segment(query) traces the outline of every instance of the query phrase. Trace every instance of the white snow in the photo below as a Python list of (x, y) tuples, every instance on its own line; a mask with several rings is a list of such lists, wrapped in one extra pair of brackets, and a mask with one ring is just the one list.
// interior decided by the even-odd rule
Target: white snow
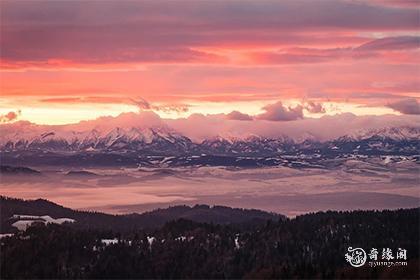
[(174, 239), (177, 241), (179, 241), (184, 242), (187, 238), (185, 236), (181, 236)]
[(12, 226), (17, 228), (18, 230), (23, 231), (24, 231), (34, 223), (36, 222), (40, 222), (42, 221), (34, 220), (19, 220), (12, 224)]
[(59, 218), (55, 219), (47, 215), (42, 216), (28, 215), (19, 215), (15, 214), (11, 217), (14, 219), (19, 219), (11, 225), (15, 227), (19, 230), (23, 230), (24, 231), (30, 226), (34, 223), (37, 222), (47, 224), (62, 224), (67, 222), (68, 223), (74, 223), (75, 221), (74, 219), (66, 218)]
[(15, 214), (11, 217), (15, 219), (40, 219), (40, 216), (28, 215), (19, 215)]
[(118, 239), (116, 238), (112, 238), (114, 239), (101, 239), (101, 243), (105, 245), (106, 246), (108, 246), (112, 244), (116, 244), (118, 243)]
[(384, 164), (387, 164), (391, 162), (392, 158), (391, 156), (386, 156), (384, 160)]
[(147, 236), (147, 239), (149, 246), (150, 249), (152, 245), (156, 240), (156, 238), (152, 236), (152, 237)]
[(177, 157), (171, 156), (169, 157), (164, 157), (161, 162), (164, 163), (172, 160), (176, 158)]
[(235, 249), (240, 249), (239, 239), (239, 235), (236, 235), (234, 239), (235, 245)]
[(15, 234), (11, 233), (6, 233), (4, 234), (0, 234), (0, 239), (4, 238), (11, 237)]

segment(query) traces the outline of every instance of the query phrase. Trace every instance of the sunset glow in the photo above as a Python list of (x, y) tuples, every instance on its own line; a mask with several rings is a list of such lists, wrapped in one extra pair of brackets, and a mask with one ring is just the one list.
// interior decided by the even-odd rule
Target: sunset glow
[[(420, 50), (418, 6), (400, 2), (392, 4), (386, 1), (314, 1), (267, 2), (233, 1), (225, 3), (221, 1), (180, 2), (140, 1), (118, 3), (114, 2), (44, 1), (1, 1), (1, 34), (0, 113), (21, 111), (17, 119), (43, 124), (65, 124), (107, 115), (115, 116), (121, 113), (139, 111), (136, 100), (144, 100), (152, 106), (141, 110), (152, 110), (164, 118), (186, 117), (194, 113), (211, 114), (227, 114), (233, 110), (252, 115), (260, 114), (264, 106), (280, 101), (284, 104), (302, 104), (314, 102), (326, 108), (318, 113), (304, 112), (304, 117), (316, 117), (343, 112), (351, 112), (357, 115), (405, 114), (404, 108), (391, 107), (392, 103), (403, 101), (417, 102), (420, 88), (418, 63)], [(303, 6), (309, 12), (299, 13)], [(315, 12), (311, 12), (314, 5), (318, 6)]]
[(419, 279), (420, 171), (420, 0), (0, 0), (0, 279)]

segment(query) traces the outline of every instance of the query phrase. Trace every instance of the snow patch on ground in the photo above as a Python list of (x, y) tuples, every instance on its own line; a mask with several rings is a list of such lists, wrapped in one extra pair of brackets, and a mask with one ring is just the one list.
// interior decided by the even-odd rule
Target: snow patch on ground
[(74, 219), (68, 218), (59, 218), (55, 219), (47, 215), (42, 216), (28, 215), (18, 215), (16, 214), (12, 216), (12, 219), (19, 219), (11, 225), (22, 231), (24, 231), (33, 224), (36, 223), (53, 224), (74, 223), (75, 221)]
[(7, 238), (7, 237), (11, 237), (15, 234), (11, 233), (3, 233), (5, 234), (0, 234), (0, 239)]
[(101, 239), (101, 243), (105, 245), (106, 246), (113, 245), (118, 243), (118, 239), (116, 238), (112, 238), (114, 239)]

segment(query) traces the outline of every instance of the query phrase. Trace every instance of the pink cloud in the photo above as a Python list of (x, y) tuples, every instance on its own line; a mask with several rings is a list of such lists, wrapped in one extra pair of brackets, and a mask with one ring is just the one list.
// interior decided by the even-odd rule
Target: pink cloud
[(247, 114), (239, 112), (240, 111), (233, 111), (226, 115), (226, 117), (227, 119), (232, 120), (249, 121), (253, 120), (253, 117)]
[[(56, 60), (89, 64), (133, 62), (142, 63), (158, 62), (175, 63), (224, 63), (230, 59), (220, 54), (202, 50), (206, 47), (246, 48), (250, 46), (281, 46), (293, 44), (304, 45), (313, 44), (322, 33), (329, 32), (328, 36), (321, 36), (317, 44), (328, 43), (333, 37), (339, 40), (346, 31), (352, 36), (346, 35), (348, 43), (354, 41), (356, 32), (386, 31), (395, 30), (412, 31), (418, 29), (418, 14), (416, 10), (397, 8), (360, 2), (339, 1), (266, 1), (257, 3), (252, 1), (201, 1), (195, 4), (189, 1), (165, 2), (156, 1), (134, 2), (105, 1), (107, 3), (91, 2), (87, 3), (75, 2), (37, 2), (2, 1), (1, 59), (10, 66), (20, 62), (40, 64)], [(321, 59), (309, 57), (308, 59)]]
[(394, 110), (399, 112), (403, 114), (414, 115), (420, 115), (420, 103), (414, 98), (406, 98), (408, 99), (403, 99), (395, 102), (389, 103), (390, 104), (386, 105)]
[(417, 0), (391, 0), (393, 1), (385, 0), (356, 0), (354, 1), (360, 1), (358, 2), (372, 5), (378, 5), (403, 8), (411, 8), (418, 9), (419, 3), (419, 1)]
[(137, 99), (130, 98), (130, 101), (136, 105), (141, 111), (146, 110), (169, 112), (174, 111), (179, 113), (184, 112), (188, 112), (189, 108), (189, 105), (185, 104), (171, 104), (155, 105), (150, 103), (144, 99), (140, 97), (135, 98)]
[[(318, 63), (335, 62), (344, 59), (348, 60), (357, 59), (365, 59), (376, 58), (382, 61), (394, 61), (400, 59), (400, 55), (410, 54), (410, 51), (415, 50), (420, 48), (420, 37), (414, 36), (401, 36), (399, 37), (392, 37), (373, 40), (367, 42), (361, 45), (355, 47), (337, 48), (325, 48), (321, 49), (311, 48), (298, 48), (280, 49), (275, 51), (252, 52), (248, 54), (253, 62), (259, 64), (307, 64)], [(390, 51), (393, 53), (389, 54), (385, 51)]]
[[(82, 3), (77, 1), (45, 2), (0, 1), (2, 16), (0, 43), (2, 71), (1, 93), (13, 107), (21, 102), (26, 106), (46, 106), (45, 102), (64, 103), (77, 107), (81, 103), (113, 103), (132, 104), (140, 94), (149, 104), (137, 104), (147, 110), (185, 112), (189, 110), (188, 104), (204, 102), (271, 102), (309, 97), (321, 102), (331, 101), (384, 104), (391, 98), (415, 97), (419, 90), (418, 75), (418, 37), (415, 33), (418, 29), (418, 10), (408, 1), (400, 0), (391, 5), (389, 1), (317, 1), (307, 0), (285, 1), (204, 1), (198, 3), (190, 1), (107, 1), (103, 3), (92, 1)], [(266, 112), (266, 117), (293, 119), (301, 117), (300, 108), (288, 108), (280, 105), (276, 112)], [(235, 113), (224, 118), (246, 118)], [(318, 111), (323, 109), (309, 107), (302, 109)], [(376, 39), (378, 34), (387, 38)], [(379, 85), (386, 80), (387, 85)]]
[(402, 36), (398, 37), (391, 37), (374, 40), (361, 45), (355, 50), (360, 51), (380, 51), (389, 50), (398, 51), (406, 49), (416, 49), (420, 48), (420, 37), (416, 36)]
[(314, 101), (310, 101), (306, 103), (304, 107), (305, 107), (305, 109), (311, 113), (325, 113), (326, 111), (323, 105), (324, 104), (313, 102)]
[(303, 108), (300, 104), (294, 107), (289, 106), (289, 107), (284, 106), (281, 101), (276, 102), (278, 103), (271, 104), (264, 107), (262, 108), (265, 112), (257, 116), (257, 118), (262, 120), (277, 121), (289, 121), (293, 120), (302, 119), (303, 117)]

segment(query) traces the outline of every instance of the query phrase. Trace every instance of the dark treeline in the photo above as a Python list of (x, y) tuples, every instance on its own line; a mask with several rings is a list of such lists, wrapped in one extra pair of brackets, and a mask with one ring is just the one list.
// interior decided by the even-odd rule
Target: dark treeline
[[(127, 232), (93, 229), (84, 229), (69, 225), (39, 225), (31, 227), (26, 231), (1, 240), (1, 278), (199, 278), (369, 278), (390, 278), (419, 279), (419, 238), (420, 208), (407, 210), (383, 211), (326, 212), (300, 216), (294, 219), (282, 219), (278, 221), (268, 221), (263, 225), (257, 225), (250, 228), (237, 227), (233, 225), (222, 225), (199, 223), (183, 219), (169, 222), (159, 229)], [(406, 249), (408, 266), (370, 268), (366, 265), (360, 268), (353, 268), (345, 260), (344, 256), (348, 247), (377, 248)], [(118, 238), (118, 244), (105, 246), (100, 240), (106, 238)]]
[(0, 196), (0, 232), (12, 232), (17, 230), (11, 224), (16, 220), (10, 219), (14, 214), (35, 215), (41, 216), (46, 215), (56, 218), (71, 218), (77, 221), (75, 226), (84, 229), (97, 229), (101, 230), (106, 229), (122, 232), (126, 232), (149, 228), (157, 228), (162, 226), (167, 222), (181, 218), (199, 222), (203, 222), (219, 224), (233, 224), (246, 226), (263, 224), (268, 220), (276, 221), (285, 218), (285, 216), (254, 209), (244, 209), (221, 206), (196, 205), (191, 207), (184, 205), (175, 206), (162, 209), (158, 209), (140, 214), (135, 213), (123, 215), (114, 215), (97, 212), (80, 211), (67, 208), (44, 199), (30, 200), (25, 200)]

